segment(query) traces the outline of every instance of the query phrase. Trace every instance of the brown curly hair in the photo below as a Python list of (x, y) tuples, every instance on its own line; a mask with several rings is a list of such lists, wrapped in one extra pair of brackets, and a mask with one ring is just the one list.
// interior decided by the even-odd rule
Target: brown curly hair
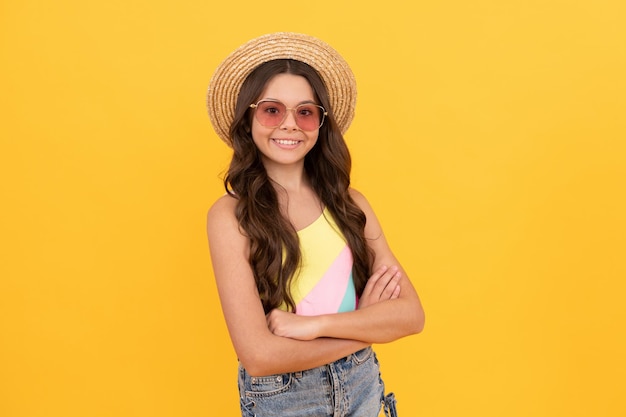
[(310, 66), (298, 60), (281, 59), (267, 62), (256, 68), (244, 81), (237, 101), (234, 120), (230, 129), (233, 151), (233, 156), (228, 170), (224, 178), (226, 192), (237, 199), (236, 214), (241, 230), (250, 240), (249, 262), (252, 268), (259, 293), (266, 313), (284, 304), (291, 311), (295, 311), (295, 304), (289, 289), (292, 280), (300, 264), (301, 256), (297, 232), (289, 220), (280, 214), (278, 195), (262, 163), (261, 156), (251, 136), (252, 115), (250, 105), (258, 100), (268, 81), (278, 74), (291, 74), (304, 77), (312, 87), (317, 100), (328, 112), (328, 116), (321, 127), (317, 143), (305, 157), (304, 168), (314, 191), (332, 216), (343, 235), (354, 256), (353, 277), (357, 293), (359, 297), (371, 273), (373, 254), (366, 241), (364, 234), (366, 216), (349, 195), (351, 158), (343, 137), (334, 119), (326, 88), (318, 73)]

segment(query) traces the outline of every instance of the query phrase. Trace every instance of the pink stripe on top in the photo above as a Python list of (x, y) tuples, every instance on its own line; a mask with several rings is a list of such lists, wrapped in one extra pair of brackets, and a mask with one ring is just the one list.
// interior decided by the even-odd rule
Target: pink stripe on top
[(291, 291), (296, 307), (296, 314), (309, 316), (316, 315), (337, 313), (341, 311), (353, 311), (356, 307), (356, 296), (352, 278), (353, 258), (350, 250), (330, 213), (325, 209), (322, 214), (315, 222), (298, 232), (302, 256), (301, 265), (291, 284)]
[(348, 284), (352, 284), (350, 279), (353, 261), (351, 251), (346, 245), (334, 262), (317, 284), (296, 306), (296, 311), (298, 315), (309, 316), (338, 312), (345, 295)]

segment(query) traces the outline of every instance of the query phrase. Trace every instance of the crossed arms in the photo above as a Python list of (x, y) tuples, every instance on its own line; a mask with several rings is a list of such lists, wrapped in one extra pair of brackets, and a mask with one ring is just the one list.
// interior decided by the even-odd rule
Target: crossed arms
[(213, 267), (222, 308), (233, 346), (240, 361), (250, 375), (261, 376), (309, 369), (332, 362), (374, 343), (385, 343), (422, 331), (424, 323), (424, 312), (416, 291), (386, 242), (382, 229), (370, 205), (360, 193), (351, 190), (353, 198), (366, 215), (367, 219), (365, 234), (375, 255), (374, 270), (359, 301), (358, 309), (351, 312), (305, 317), (275, 309), (265, 316), (248, 259), (248, 239), (241, 234), (234, 212), (236, 201), (233, 197), (225, 196), (218, 200), (208, 213), (207, 229)]

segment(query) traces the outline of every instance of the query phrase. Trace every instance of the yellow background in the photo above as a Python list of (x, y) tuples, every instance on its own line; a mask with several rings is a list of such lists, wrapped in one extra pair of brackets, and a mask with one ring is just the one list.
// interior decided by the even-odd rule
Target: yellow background
[(353, 181), (375, 207), (393, 247), (423, 298), (428, 321), (424, 334), (377, 347), (386, 384), (398, 395), (400, 416), (625, 416), (625, 313), (626, 46), (626, 3), (620, 0), (556, 1), (350, 1), (280, 2), (4, 0), (0, 4), (0, 199), (0, 415), (4, 417), (143, 416), (237, 416), (235, 358), (221, 317), (204, 231), (206, 210), (223, 191), (219, 177), (229, 159), (229, 151), (213, 133), (203, 105), (206, 86), (215, 67), (234, 47), (259, 34), (280, 30), (305, 32), (322, 38), (339, 50), (353, 67), (359, 87), (358, 114), (347, 136), (354, 158)]

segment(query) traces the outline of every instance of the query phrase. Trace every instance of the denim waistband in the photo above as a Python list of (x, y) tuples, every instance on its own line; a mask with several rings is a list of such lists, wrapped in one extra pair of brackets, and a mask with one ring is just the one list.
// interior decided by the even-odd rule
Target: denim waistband
[[(303, 410), (307, 410), (305, 415), (334, 416), (357, 415), (376, 415), (384, 405), (386, 413), (393, 402), (392, 397), (386, 398), (384, 394), (384, 385), (380, 375), (378, 361), (372, 347), (367, 347), (334, 362), (307, 370), (258, 377), (250, 376), (241, 366), (239, 374), (239, 387), (242, 416), (249, 417), (256, 415), (288, 417), (303, 415)], [(392, 414), (388, 417), (397, 417)]]

